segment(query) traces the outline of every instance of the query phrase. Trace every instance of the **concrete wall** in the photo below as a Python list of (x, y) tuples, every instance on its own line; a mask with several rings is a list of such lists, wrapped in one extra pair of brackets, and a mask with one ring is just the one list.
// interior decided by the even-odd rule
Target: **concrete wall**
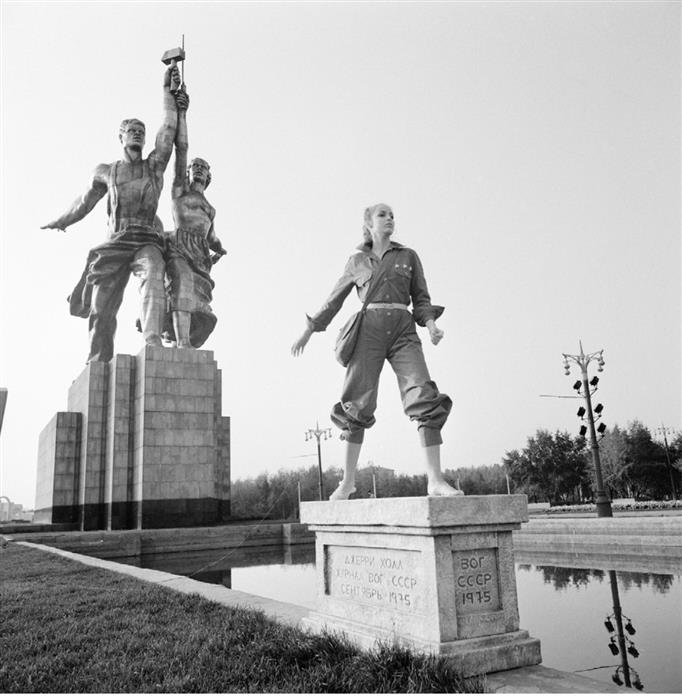
[(570, 555), (577, 561), (581, 560), (588, 561), (619, 562), (625, 559), (645, 565), (655, 559), (659, 568), (666, 559), (682, 562), (682, 515), (653, 516), (649, 515), (605, 518), (535, 518), (526, 523), (513, 535), (514, 549), (525, 554), (525, 560), (534, 560), (527, 555), (539, 554), (541, 559), (547, 559), (547, 554)]
[(142, 555), (198, 552), (231, 548), (269, 548), (314, 543), (314, 536), (305, 525), (298, 523), (266, 522), (251, 524), (239, 524), (197, 528), (167, 528), (150, 530), (73, 532), (16, 532), (8, 535), (8, 539), (44, 544), (73, 552), (92, 555), (103, 558), (116, 558)]

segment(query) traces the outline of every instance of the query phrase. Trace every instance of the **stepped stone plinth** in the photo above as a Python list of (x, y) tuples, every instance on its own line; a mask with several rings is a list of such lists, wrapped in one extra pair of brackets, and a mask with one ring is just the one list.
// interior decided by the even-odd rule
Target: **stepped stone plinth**
[(145, 346), (137, 356), (117, 355), (109, 362), (90, 362), (71, 386), (68, 396), (68, 410), (57, 414), (40, 434), (35, 522), (78, 523), (83, 530), (176, 527), (220, 524), (230, 515), (230, 419), (221, 415), (221, 375), (211, 351)]

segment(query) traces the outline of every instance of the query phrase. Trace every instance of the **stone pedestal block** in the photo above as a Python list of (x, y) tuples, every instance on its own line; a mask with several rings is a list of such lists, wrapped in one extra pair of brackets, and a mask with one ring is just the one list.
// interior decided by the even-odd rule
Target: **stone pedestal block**
[(101, 362), (90, 362), (69, 387), (67, 406), (69, 412), (81, 416), (82, 422), (79, 451), (80, 456), (78, 472), (78, 518), (83, 529), (103, 529), (106, 524), (105, 511), (102, 506), (105, 501), (105, 486), (108, 390), (109, 363)]
[(58, 412), (39, 435), (37, 486), (33, 523), (76, 523), (78, 516), (79, 482), (82, 417), (80, 413)]
[(221, 415), (221, 373), (210, 351), (145, 346), (137, 356), (117, 355), (108, 363), (91, 361), (71, 386), (68, 397), (68, 412), (58, 414), (42, 432), (40, 442), (36, 507), (43, 522), (78, 522), (83, 530), (176, 527), (221, 524), (230, 514), (230, 418)]
[(418, 650), (448, 656), (464, 677), (541, 663), (540, 643), (520, 629), (511, 533), (527, 519), (527, 498), (522, 496), (481, 496), (369, 499), (329, 502), (302, 502), (301, 519), (315, 532), (318, 591), (318, 607), (304, 622), (315, 632), (325, 628), (343, 633), (366, 648), (380, 640), (396, 640)]
[(134, 400), (133, 475), (135, 501), (142, 505), (137, 514), (138, 526), (145, 528), (174, 527), (217, 524), (229, 515), (229, 419), (221, 416), (221, 373), (210, 351), (156, 348), (147, 346), (137, 357)]

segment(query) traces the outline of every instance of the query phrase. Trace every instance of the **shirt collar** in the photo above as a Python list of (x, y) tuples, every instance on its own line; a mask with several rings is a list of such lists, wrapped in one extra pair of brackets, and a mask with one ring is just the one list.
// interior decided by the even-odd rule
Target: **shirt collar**
[[(364, 241), (357, 246), (357, 250), (359, 250), (368, 254), (372, 254), (372, 247), (368, 245)], [(403, 248), (403, 245), (395, 241), (391, 240), (389, 246), (387, 250), (398, 249)]]

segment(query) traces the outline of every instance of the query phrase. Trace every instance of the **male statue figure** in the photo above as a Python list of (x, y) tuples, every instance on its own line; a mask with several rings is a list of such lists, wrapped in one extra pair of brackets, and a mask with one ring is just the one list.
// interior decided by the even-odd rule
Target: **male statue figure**
[(178, 348), (200, 348), (215, 327), (216, 319), (210, 306), (214, 284), (210, 276), (212, 265), (226, 253), (214, 229), (215, 210), (206, 199), (204, 192), (211, 180), (210, 168), (207, 162), (200, 158), (194, 158), (187, 166), (188, 142), (186, 113), (189, 100), (184, 93), (184, 84), (176, 95), (178, 100), (178, 123), (175, 141), (176, 154), (174, 179), (172, 189), (172, 211), (175, 229), (167, 238), (166, 272), (169, 282), (169, 303), (172, 317), (166, 319), (166, 338), (174, 338)]
[[(145, 342), (150, 345), (160, 345), (165, 306), (164, 277), (164, 243), (161, 223), (156, 215), (160, 193), (163, 186), (163, 175), (169, 161), (177, 127), (177, 110), (176, 99), (171, 89), (180, 83), (178, 68), (174, 66), (165, 71), (163, 87), (163, 122), (156, 137), (155, 148), (146, 159), (141, 156), (145, 141), (145, 125), (137, 119), (125, 119), (120, 126), (119, 138), (123, 146), (123, 159), (110, 164), (101, 164), (96, 167), (89, 187), (61, 217), (42, 227), (61, 230), (82, 219), (91, 211), (100, 199), (107, 195), (108, 229), (107, 241), (91, 250), (81, 279), (69, 298), (71, 314), (89, 318), (90, 350), (88, 361), (109, 361), (113, 355), (113, 341), (116, 328), (116, 318), (131, 271), (139, 280), (141, 300), (140, 323)], [(185, 98), (180, 94), (178, 104)]]

